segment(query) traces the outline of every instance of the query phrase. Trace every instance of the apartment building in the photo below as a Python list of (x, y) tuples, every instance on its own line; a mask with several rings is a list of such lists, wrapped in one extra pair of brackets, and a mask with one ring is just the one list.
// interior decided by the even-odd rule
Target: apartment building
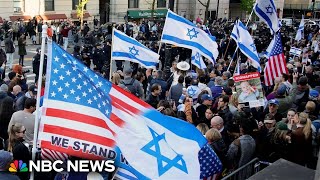
[[(4, 19), (14, 21), (20, 18), (26, 21), (34, 17), (41, 19), (45, 21), (63, 21), (68, 19), (74, 21), (78, 20), (76, 13), (76, 7), (79, 3), (79, 0), (0, 0), (0, 23)], [(99, 18), (99, 0), (89, 0), (85, 8), (85, 12), (84, 17), (86, 21), (91, 21), (95, 18)]]

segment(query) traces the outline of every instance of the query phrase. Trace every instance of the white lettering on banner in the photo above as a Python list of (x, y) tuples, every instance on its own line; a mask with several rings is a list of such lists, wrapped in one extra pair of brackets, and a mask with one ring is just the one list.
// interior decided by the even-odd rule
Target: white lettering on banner
[(257, 72), (253, 73), (245, 74), (242, 75), (234, 76), (234, 80), (235, 82), (247, 80), (256, 78), (260, 77), (260, 74)]
[[(71, 172), (103, 172), (101, 171), (111, 172), (115, 171), (114, 161), (112, 160), (77, 160), (73, 161), (73, 162), (69, 160), (65, 162), (59, 160), (52, 162), (48, 160), (38, 160), (36, 161), (29, 161), (29, 172), (49, 172), (53, 170), (56, 172), (60, 172), (64, 171)], [(64, 163), (66, 163), (66, 169), (62, 168)]]

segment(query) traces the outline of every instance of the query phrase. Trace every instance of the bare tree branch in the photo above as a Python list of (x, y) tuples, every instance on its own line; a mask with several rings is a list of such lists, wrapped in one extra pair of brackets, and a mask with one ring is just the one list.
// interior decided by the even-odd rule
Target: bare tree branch
[(199, 3), (205, 7), (207, 7), (204, 3), (199, 0), (198, 1)]

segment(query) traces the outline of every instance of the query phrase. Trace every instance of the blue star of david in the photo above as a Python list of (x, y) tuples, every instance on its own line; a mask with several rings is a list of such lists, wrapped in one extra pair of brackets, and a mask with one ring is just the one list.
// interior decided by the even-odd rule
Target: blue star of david
[(189, 95), (193, 96), (195, 94), (196, 90), (191, 87), (190, 88), (188, 91)]
[(271, 16), (273, 13), (273, 8), (269, 5), (270, 6), (266, 7), (266, 11), (267, 9), (266, 13), (269, 13)]
[(194, 38), (197, 38), (197, 34), (200, 33), (194, 29), (196, 28), (189, 29), (190, 28), (187, 28), (188, 30), (187, 37), (188, 35), (191, 41), (193, 37)]
[(138, 50), (133, 46), (134, 47), (129, 47), (129, 52), (134, 56), (138, 56), (139, 54), (139, 50)]
[[(148, 154), (155, 157), (157, 160), (159, 177), (165, 173), (173, 167), (175, 167), (186, 173), (188, 173), (188, 172), (185, 161), (184, 160), (182, 157), (182, 155), (178, 154), (175, 152), (177, 154), (175, 158), (172, 159), (172, 160), (165, 156), (161, 154), (161, 152), (159, 142), (162, 140), (166, 142), (164, 133), (160, 135), (150, 128), (149, 129), (153, 138), (150, 142), (140, 149), (143, 151)], [(181, 164), (179, 163), (180, 161), (181, 163)]]
[(253, 52), (257, 51), (256, 50), (256, 48), (254, 44), (249, 45), (253, 48)]

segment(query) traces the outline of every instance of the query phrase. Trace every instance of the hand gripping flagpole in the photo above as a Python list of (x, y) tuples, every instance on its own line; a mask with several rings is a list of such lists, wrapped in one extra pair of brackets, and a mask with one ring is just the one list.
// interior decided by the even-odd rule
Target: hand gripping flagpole
[[(228, 67), (227, 71), (229, 71), (231, 65), (235, 56), (237, 51), (239, 48), (238, 46), (237, 46), (231, 60)], [(252, 16), (254, 10), (252, 8), (252, 10), (247, 20), (245, 27), (247, 27), (250, 20)]]
[[(47, 34), (47, 28), (48, 28), (46, 24), (45, 24), (43, 25), (42, 26), (42, 38), (41, 47), (40, 62), (40, 66), (39, 70), (37, 87), (38, 89), (37, 93), (36, 110), (35, 118), (34, 133), (33, 143), (32, 152), (32, 161), (35, 161), (37, 150), (37, 141), (39, 125), (39, 121), (40, 113), (39, 115), (40, 103), (40, 98), (42, 83), (43, 67), (44, 61), (44, 57)], [(32, 171), (31, 174), (30, 179), (33, 180), (34, 178), (34, 171)], [(49, 39), (48, 40), (49, 42)]]

